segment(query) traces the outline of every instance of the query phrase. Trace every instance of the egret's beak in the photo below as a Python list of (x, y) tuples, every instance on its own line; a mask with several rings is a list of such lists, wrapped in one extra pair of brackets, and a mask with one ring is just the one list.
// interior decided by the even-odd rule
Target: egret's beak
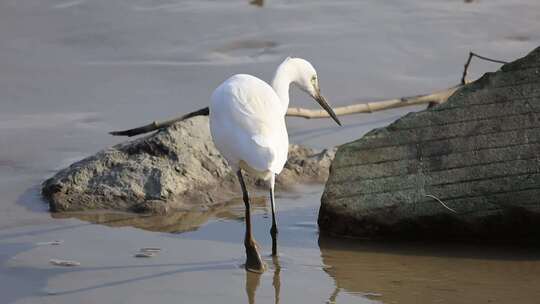
[(336, 114), (335, 114), (333, 110), (329, 105), (326, 100), (321, 94), (319, 90), (313, 97), (320, 105), (332, 118), (340, 127), (342, 125)]

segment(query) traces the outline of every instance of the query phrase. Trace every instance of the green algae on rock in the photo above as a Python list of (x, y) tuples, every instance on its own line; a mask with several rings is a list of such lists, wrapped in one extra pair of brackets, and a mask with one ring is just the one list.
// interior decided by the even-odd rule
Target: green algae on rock
[[(487, 74), (453, 94), (446, 103), (424, 111), (409, 114), (384, 128), (374, 130), (357, 140), (339, 147), (332, 165), (321, 204), (318, 222), (321, 230), (332, 234), (371, 238), (446, 238), (509, 239), (528, 238), (532, 235), (540, 235), (540, 118), (540, 47), (525, 57), (505, 65), (497, 72)], [(458, 213), (452, 213), (432, 197), (439, 199)]]

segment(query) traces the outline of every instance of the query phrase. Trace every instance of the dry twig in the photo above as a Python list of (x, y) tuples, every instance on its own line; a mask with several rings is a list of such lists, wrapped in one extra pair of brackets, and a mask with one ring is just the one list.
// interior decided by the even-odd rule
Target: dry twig
[[(432, 103), (439, 104), (445, 102), (455, 91), (462, 86), (455, 86), (455, 87), (429, 94), (398, 98), (386, 100), (374, 101), (349, 105), (341, 107), (333, 108), (334, 112), (339, 116), (350, 115), (360, 113), (368, 113), (395, 108)], [(300, 108), (289, 108), (287, 111), (287, 116), (300, 117), (308, 119), (315, 118), (326, 118), (330, 115), (324, 110), (319, 110)]]
[(471, 61), (473, 57), (476, 57), (483, 60), (492, 62), (497, 63), (504, 64), (508, 63), (508, 62), (500, 60), (494, 59), (479, 55), (475, 53), (471, 52), (469, 52), (469, 56), (464, 66), (464, 68), (461, 80), (461, 85), (465, 85), (467, 83), (466, 78)]
[[(376, 101), (372, 101), (334, 108), (334, 112), (339, 116), (350, 115), (360, 113), (368, 113), (395, 108), (424, 104), (439, 104), (445, 102), (460, 86), (455, 87), (429, 94)], [(205, 107), (196, 111), (174, 118), (161, 122), (155, 121), (147, 125), (131, 129), (120, 131), (113, 131), (108, 134), (118, 136), (126, 136), (130, 137), (150, 132), (168, 127), (176, 122), (181, 121), (196, 116), (200, 116), (209, 115), (209, 108)], [(287, 110), (287, 116), (304, 118), (308, 119), (321, 118), (325, 118), (329, 117), (328, 113), (323, 110), (293, 107)]]
[(161, 122), (155, 121), (147, 125), (131, 129), (120, 131), (114, 131), (108, 133), (115, 136), (126, 136), (130, 137), (169, 127), (176, 122), (180, 121), (196, 116), (205, 116), (209, 115), (209, 108), (205, 107), (196, 111), (168, 120)]
[(433, 195), (427, 194), (424, 196), (432, 198), (436, 200), (445, 208), (450, 211), (454, 213), (458, 213), (455, 210), (449, 207), (441, 200), (435, 196)]
[[(398, 98), (385, 100), (364, 102), (341, 107), (334, 108), (334, 112), (339, 116), (350, 115), (360, 113), (370, 113), (378, 111), (402, 107), (424, 104), (428, 104), (428, 108), (438, 104), (443, 103), (456, 91), (468, 82), (466, 78), (472, 58), (475, 57), (484, 60), (503, 64), (507, 62), (486, 57), (470, 52), (467, 60), (465, 64), (461, 80), (461, 84), (450, 88), (429, 94)], [(155, 121), (149, 124), (136, 128), (120, 131), (114, 131), (108, 133), (115, 136), (126, 136), (130, 137), (166, 128), (175, 123), (195, 116), (205, 116), (209, 115), (209, 106), (196, 111), (174, 118), (161, 122)], [(329, 118), (329, 114), (324, 110), (293, 107), (287, 110), (287, 116), (304, 118), (308, 119), (319, 118)]]

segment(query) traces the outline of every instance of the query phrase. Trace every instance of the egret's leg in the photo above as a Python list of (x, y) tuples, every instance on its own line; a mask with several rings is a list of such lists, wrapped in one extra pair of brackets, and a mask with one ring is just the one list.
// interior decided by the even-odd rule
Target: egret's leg
[(277, 256), (277, 237), (278, 233), (276, 217), (275, 212), (275, 204), (274, 191), (275, 179), (275, 175), (272, 175), (272, 177), (270, 181), (270, 198), (271, 202), (272, 220), (272, 224), (271, 228), (270, 233), (272, 237), (272, 256)]
[(253, 237), (252, 236), (250, 209), (250, 205), (249, 196), (242, 174), (240, 169), (236, 172), (242, 189), (243, 195), (243, 199), (245, 206), (245, 217), (246, 229), (244, 242), (246, 253), (246, 265), (245, 263), (246, 270), (256, 272), (263, 272), (265, 269), (265, 265), (258, 251), (258, 246)]

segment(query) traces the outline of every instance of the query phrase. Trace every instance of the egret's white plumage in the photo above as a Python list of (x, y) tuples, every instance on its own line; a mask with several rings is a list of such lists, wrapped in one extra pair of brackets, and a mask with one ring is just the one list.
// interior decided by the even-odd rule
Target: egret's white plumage
[(246, 236), (244, 242), (247, 256), (246, 269), (259, 272), (265, 269), (251, 232), (250, 206), (248, 193), (242, 175), (242, 169), (247, 171), (251, 174), (269, 181), (272, 212), (272, 254), (277, 255), (277, 226), (275, 214), (274, 189), (275, 176), (281, 172), (287, 159), (288, 149), (288, 137), (285, 121), (285, 116), (289, 102), (289, 88), (291, 84), (295, 84), (301, 89), (310, 95), (325, 109), (338, 124), (340, 123), (335, 114), (320, 93), (319, 85), (315, 69), (308, 61), (298, 58), (288, 58), (278, 67), (271, 86), (254, 76), (243, 74), (234, 75), (221, 84), (214, 92), (211, 99), (210, 112), (210, 128), (215, 145), (232, 168), (236, 171), (244, 196), (244, 202), (246, 206)]
[(273, 174), (279, 174), (287, 160), (288, 144), (288, 138), (282, 104), (274, 89), (263, 81), (250, 75), (240, 74), (231, 77), (219, 86), (212, 95), (210, 118), (211, 133), (216, 146), (236, 172), (239, 167), (251, 173), (267, 179)]

